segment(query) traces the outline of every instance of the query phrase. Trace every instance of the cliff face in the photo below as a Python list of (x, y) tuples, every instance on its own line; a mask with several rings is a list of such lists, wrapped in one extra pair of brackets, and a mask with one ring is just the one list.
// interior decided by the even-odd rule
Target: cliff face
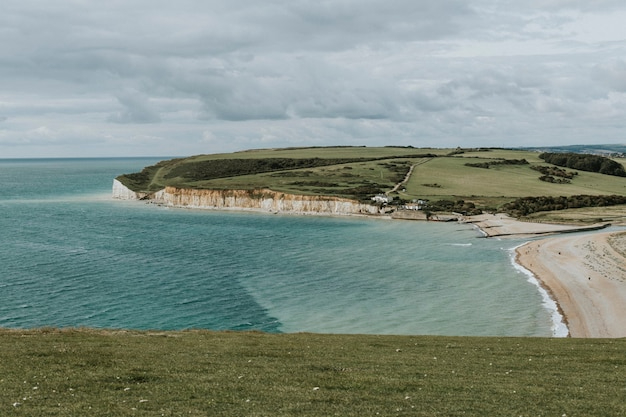
[(116, 179), (114, 179), (113, 182), (112, 192), (112, 196), (114, 199), (131, 200), (138, 200), (146, 198), (149, 195), (146, 193), (141, 193), (135, 192), (129, 189)]
[(183, 189), (172, 187), (168, 187), (153, 194), (136, 193), (128, 189), (116, 179), (113, 185), (113, 198), (138, 200), (136, 199), (147, 199), (170, 206), (204, 209), (234, 209), (311, 214), (336, 214), (340, 215), (357, 214), (379, 214), (378, 207), (347, 199), (322, 196), (308, 196), (288, 194), (267, 190), (221, 190)]

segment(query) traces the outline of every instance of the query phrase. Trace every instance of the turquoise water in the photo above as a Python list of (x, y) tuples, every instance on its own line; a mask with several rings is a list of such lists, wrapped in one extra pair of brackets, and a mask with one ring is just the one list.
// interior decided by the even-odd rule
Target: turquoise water
[(363, 219), (170, 209), (140, 202), (117, 201), (110, 198), (112, 179), (121, 173), (134, 172), (158, 160), (151, 158), (129, 159), (0, 160), (0, 326), (18, 328), (49, 326), (82, 326), (143, 329), (182, 329), (191, 328), (340, 333), (551, 336), (552, 319), (538, 290), (512, 263), (510, 249), (522, 241), (484, 239), (469, 225)]

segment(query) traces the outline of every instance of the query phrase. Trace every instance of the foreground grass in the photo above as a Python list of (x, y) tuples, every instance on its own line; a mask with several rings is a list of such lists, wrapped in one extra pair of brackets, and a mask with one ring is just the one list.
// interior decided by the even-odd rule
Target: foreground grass
[(613, 416), (626, 415), (626, 340), (383, 336), (298, 334), (274, 334), (194, 331), (180, 332), (118, 332), (74, 329), (66, 330), (0, 331), (0, 415), (7, 416), (183, 416), (258, 416), (323, 415), (356, 416), (379, 415), (451, 416)]

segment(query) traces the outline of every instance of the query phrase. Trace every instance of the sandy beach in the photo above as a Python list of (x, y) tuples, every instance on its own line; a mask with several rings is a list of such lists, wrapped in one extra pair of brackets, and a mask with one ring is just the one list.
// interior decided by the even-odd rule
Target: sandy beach
[(615, 249), (626, 247), (626, 234), (605, 232), (571, 236), (554, 237), (531, 242), (517, 249), (517, 261), (533, 273), (557, 303), (568, 327), (571, 337), (626, 337), (626, 258)]
[(486, 237), (516, 237), (549, 235), (563, 233), (568, 233), (580, 231), (601, 229), (609, 225), (605, 223), (595, 224), (587, 226), (583, 226), (534, 222), (520, 221), (510, 217), (505, 214), (484, 214), (479, 216), (472, 216), (468, 221), (474, 224), (484, 233)]
[[(626, 232), (595, 232), (591, 233), (555, 236), (530, 242), (517, 249), (517, 260), (519, 264), (531, 271), (555, 301), (567, 325), (571, 337), (607, 338), (626, 337)], [(549, 235), (575, 231), (581, 228), (573, 226), (521, 222), (500, 214), (480, 216), (474, 222), (488, 237), (527, 236)]]

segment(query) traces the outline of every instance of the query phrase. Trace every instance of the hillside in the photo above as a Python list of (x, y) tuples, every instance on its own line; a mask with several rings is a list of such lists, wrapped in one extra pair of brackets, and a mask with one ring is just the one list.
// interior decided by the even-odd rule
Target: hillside
[(623, 157), (626, 156), (626, 145), (622, 144), (602, 144), (598, 145), (580, 145), (558, 146), (546, 147), (524, 148), (519, 148), (521, 149), (532, 150), (542, 152), (567, 152), (613, 156), (619, 156)]
[[(340, 197), (363, 201), (371, 201), (371, 197), (379, 193), (388, 193), (399, 203), (419, 199), (431, 201), (434, 210), (458, 210), (474, 206), (484, 210), (494, 210), (521, 197), (626, 195), (626, 178), (566, 168), (559, 168), (541, 159), (540, 153), (527, 150), (485, 149), (421, 149), (409, 147), (322, 147), (255, 150), (225, 154), (201, 155), (161, 162), (138, 173), (121, 175), (117, 179), (129, 189), (139, 192), (155, 192), (167, 186), (189, 189), (232, 190), (248, 190), (267, 189), (283, 193)], [(623, 166), (624, 159), (612, 159)]]
[(5, 416), (253, 416), (375, 416), (405, 415), (418, 416), (617, 416), (626, 414), (624, 399), (626, 339), (573, 339), (348, 335), (282, 334), (195, 331), (175, 332), (147, 332), (74, 329), (0, 330), (0, 348), (2, 352), (0, 387), (0, 413)]

